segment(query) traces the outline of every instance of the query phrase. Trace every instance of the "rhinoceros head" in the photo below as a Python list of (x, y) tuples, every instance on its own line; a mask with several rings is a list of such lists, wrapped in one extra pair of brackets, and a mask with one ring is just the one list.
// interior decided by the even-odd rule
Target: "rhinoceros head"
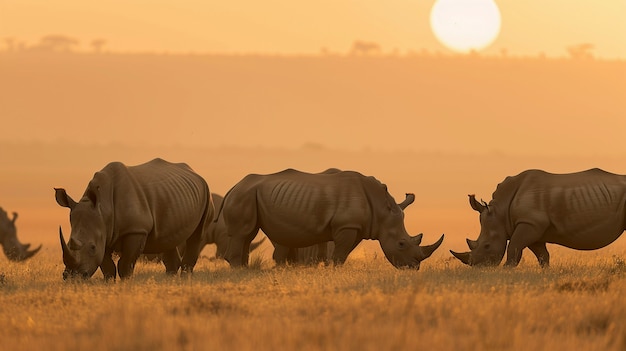
[(440, 246), (443, 241), (444, 235), (442, 235), (438, 241), (431, 245), (420, 246), (422, 240), (423, 234), (419, 234), (415, 236), (410, 236), (407, 232), (404, 225), (404, 215), (403, 210), (414, 201), (415, 197), (413, 194), (406, 194), (406, 198), (402, 203), (393, 205), (388, 208), (389, 211), (382, 221), (380, 233), (378, 239), (382, 249), (388, 261), (398, 268), (410, 268), (419, 269), (421, 261), (431, 256), (434, 251)]
[(60, 238), (63, 254), (63, 260), (65, 267), (63, 274), (64, 279), (76, 276), (87, 278), (91, 277), (102, 263), (104, 257), (106, 241), (106, 225), (101, 210), (99, 199), (98, 188), (93, 188), (89, 186), (83, 197), (79, 202), (75, 202), (62, 188), (55, 188), (57, 202), (60, 206), (70, 208), (71, 235), (68, 243), (66, 243), (61, 228), (59, 228)]
[(2, 244), (4, 253), (9, 260), (16, 261), (22, 261), (31, 257), (41, 249), (41, 245), (37, 248), (33, 250), (28, 250), (31, 244), (21, 244), (17, 237), (17, 232), (15, 223), (18, 216), (17, 212), (13, 212), (13, 218), (9, 219), (7, 212), (0, 208), (0, 244)]
[(474, 195), (469, 195), (469, 201), (472, 208), (480, 213), (481, 232), (477, 240), (465, 239), (471, 251), (462, 253), (451, 251), (453, 255), (464, 263), (473, 266), (495, 266), (499, 265), (505, 253), (507, 245), (506, 223), (502, 211), (506, 211), (493, 202), (490, 205), (484, 202), (481, 203), (476, 200)]

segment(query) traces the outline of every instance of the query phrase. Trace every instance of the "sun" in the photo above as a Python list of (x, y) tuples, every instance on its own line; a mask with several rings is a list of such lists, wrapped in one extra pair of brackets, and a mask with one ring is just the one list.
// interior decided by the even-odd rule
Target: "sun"
[(492, 0), (437, 0), (433, 5), (430, 16), (430, 23), (434, 34), (439, 41), (445, 46), (454, 51), (465, 53), (482, 50), (492, 44), (499, 34), (501, 22), (500, 12), (496, 3)]

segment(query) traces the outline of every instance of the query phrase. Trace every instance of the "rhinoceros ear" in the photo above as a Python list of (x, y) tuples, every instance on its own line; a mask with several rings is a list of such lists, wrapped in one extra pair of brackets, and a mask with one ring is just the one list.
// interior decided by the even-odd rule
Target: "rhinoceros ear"
[(415, 195), (411, 193), (406, 193), (406, 197), (404, 201), (398, 204), (399, 207), (403, 210), (415, 201)]
[(486, 206), (482, 204), (477, 201), (474, 194), (470, 194), (469, 197), (469, 201), (472, 208), (477, 211), (481, 213), (488, 208)]
[(61, 188), (54, 188), (55, 192), (55, 197), (58, 204), (63, 207), (67, 207), (71, 209), (71, 210), (75, 207), (77, 203), (66, 193), (65, 189)]

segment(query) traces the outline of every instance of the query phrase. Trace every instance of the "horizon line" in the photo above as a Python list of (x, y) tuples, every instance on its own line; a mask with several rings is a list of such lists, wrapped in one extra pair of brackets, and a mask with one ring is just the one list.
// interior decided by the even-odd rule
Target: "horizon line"
[(277, 52), (244, 52), (176, 51), (126, 51), (108, 50), (99, 52), (84, 50), (79, 51), (71, 50), (64, 51), (31, 49), (21, 50), (0, 50), (1, 55), (66, 55), (99, 56), (115, 55), (124, 56), (138, 55), (153, 56), (164, 56), (229, 57), (287, 58), (346, 58), (369, 59), (413, 59), (417, 58), (430, 59), (482, 59), (505, 60), (527, 60), (566, 61), (607, 62), (626, 62), (626, 57), (602, 57), (598, 56), (578, 57), (567, 55), (557, 56), (540, 53), (534, 55), (492, 54), (486, 54), (478, 52), (462, 53), (435, 51), (412, 51), (401, 53), (392, 52), (376, 54), (356, 54), (348, 52), (305, 53)]
[(404, 58), (421, 57), (438, 58), (479, 58), (520, 59), (534, 58), (547, 59), (567, 59), (613, 61), (621, 61), (626, 60), (626, 56), (601, 56), (594, 54), (595, 44), (587, 42), (581, 42), (564, 46), (562, 54), (549, 54), (542, 50), (532, 54), (513, 53), (508, 47), (493, 48), (491, 53), (483, 53), (487, 49), (477, 50), (472, 49), (468, 52), (457, 52), (444, 48), (414, 48), (402, 49), (395, 47), (385, 51), (382, 45), (375, 41), (355, 39), (347, 49), (341, 50), (332, 50), (325, 46), (321, 46), (316, 50), (297, 52), (291, 51), (238, 51), (234, 50), (220, 51), (199, 50), (137, 49), (124, 50), (107, 47), (108, 40), (103, 38), (97, 38), (88, 42), (86, 46), (80, 46), (80, 40), (68, 35), (54, 34), (43, 36), (38, 43), (30, 44), (14, 37), (4, 37), (5, 46), (0, 49), (0, 53), (62, 53), (85, 54), (119, 54), (126, 55), (139, 54), (143, 55), (202, 56), (249, 56), (272, 57), (349, 57)]
[(411, 148), (404, 148), (390, 149), (364, 145), (360, 147), (350, 148), (331, 146), (316, 142), (304, 142), (299, 145), (244, 145), (228, 144), (210, 145), (190, 144), (177, 142), (164, 144), (135, 144), (116, 141), (80, 142), (65, 139), (49, 140), (34, 139), (24, 140), (14, 140), (0, 139), (0, 146), (9, 147), (33, 147), (37, 148), (56, 147), (75, 147), (103, 149), (114, 148), (130, 149), (148, 151), (163, 149), (194, 150), (213, 150), (246, 151), (252, 150), (268, 152), (285, 152), (344, 153), (353, 154), (357, 153), (376, 154), (414, 154), (429, 155), (462, 156), (523, 157), (557, 158), (565, 157), (582, 158), (623, 158), (626, 153), (608, 153), (602, 154), (597, 152), (583, 153), (544, 153), (540, 154), (509, 151), (495, 148), (481, 151), (476, 151), (428, 148), (415, 149)]

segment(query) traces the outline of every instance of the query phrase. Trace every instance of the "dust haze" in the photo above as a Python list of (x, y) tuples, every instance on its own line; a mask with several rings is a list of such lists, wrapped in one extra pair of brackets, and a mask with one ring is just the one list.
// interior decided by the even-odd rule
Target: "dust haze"
[(330, 167), (356, 170), (387, 183), (391, 194), (400, 202), (406, 192), (416, 193), (416, 202), (406, 210), (407, 230), (413, 235), (423, 231), (428, 243), (445, 233), (444, 247), (434, 254), (444, 255), (448, 248), (463, 249), (465, 236), (476, 237), (479, 230), (477, 214), (468, 206), (467, 194), (474, 193), (488, 201), (498, 182), (531, 167), (554, 172), (570, 172), (596, 167), (626, 175), (624, 132), (626, 128), (626, 62), (617, 60), (526, 58), (500, 56), (382, 55), (258, 56), (250, 55), (182, 55), (46, 52), (1, 52), (0, 57), (0, 113), (3, 133), (0, 137), (0, 204), (7, 212), (19, 212), (18, 235), (23, 242), (44, 243), (44, 250), (56, 250), (58, 225), (68, 226), (68, 213), (54, 202), (53, 187), (65, 187), (72, 196), (79, 197), (94, 173), (113, 160), (137, 165), (157, 156), (175, 162), (185, 162), (207, 179), (212, 191), (223, 194), (247, 173), (272, 173), (289, 167), (316, 173)]

